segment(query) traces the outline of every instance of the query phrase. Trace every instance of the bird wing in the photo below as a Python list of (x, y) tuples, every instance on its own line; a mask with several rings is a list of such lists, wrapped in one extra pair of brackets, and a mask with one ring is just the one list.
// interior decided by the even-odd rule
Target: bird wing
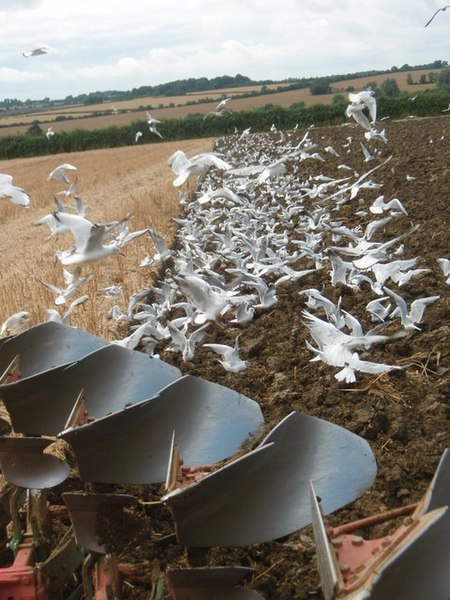
[(214, 351), (215, 352), (221, 355), (223, 359), (227, 359), (228, 358), (232, 355), (236, 348), (226, 345), (210, 343), (210, 344), (206, 343), (208, 344), (203, 344), (203, 347), (207, 347)]
[(49, 175), (47, 179), (49, 180), (54, 179), (62, 181), (65, 183), (69, 184), (70, 180), (65, 173), (65, 170), (76, 170), (78, 168), (68, 163), (63, 163), (54, 169)]
[(425, 308), (436, 301), (441, 297), (439, 296), (430, 296), (432, 297), (427, 297), (415, 300), (411, 303), (410, 314), (409, 316), (414, 323), (420, 323), (422, 319)]
[(93, 252), (102, 248), (106, 233), (105, 225), (99, 225), (95, 224), (91, 226), (90, 232), (85, 244), (84, 248), (76, 246), (78, 251), (84, 250), (86, 252)]
[(346, 117), (353, 117), (356, 122), (362, 127), (368, 131), (370, 131), (371, 127), (369, 122), (367, 118), (363, 112), (363, 105), (359, 104), (360, 105), (349, 105), (346, 110)]
[(75, 237), (76, 245), (78, 250), (84, 249), (91, 234), (91, 230), (94, 226), (91, 222), (83, 217), (65, 212), (61, 213), (57, 212), (58, 213), (53, 213), (56, 220), (67, 226)]
[(450, 5), (447, 5), (447, 6), (439, 8), (439, 9), (435, 11), (435, 12), (429, 20), (424, 26), (425, 27), (427, 27), (433, 20), (439, 12), (444, 11), (448, 8), (450, 7)]
[(191, 163), (187, 158), (185, 154), (182, 150), (177, 150), (170, 156), (168, 160), (168, 164), (172, 169), (175, 174), (178, 175), (188, 167)]

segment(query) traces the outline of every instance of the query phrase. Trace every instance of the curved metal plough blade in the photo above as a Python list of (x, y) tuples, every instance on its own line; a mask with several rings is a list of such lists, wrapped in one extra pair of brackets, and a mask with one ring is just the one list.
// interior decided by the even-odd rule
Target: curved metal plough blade
[(63, 482), (68, 476), (70, 468), (66, 462), (50, 454), (46, 454), (42, 451), (53, 443), (52, 440), (40, 438), (22, 437), (0, 437), (0, 464), (5, 480), (22, 488), (37, 489), (51, 488)]
[(255, 450), (185, 488), (175, 490), (161, 499), (171, 510), (175, 521), (178, 541), (186, 546), (242, 546), (274, 540), (311, 524), (310, 498), (310, 479), (314, 482), (326, 513), (333, 512), (357, 498), (372, 484), (376, 474), (376, 463), (368, 443), (363, 439), (343, 428), (318, 418), (294, 412), (280, 422)]
[(180, 377), (181, 373), (178, 369), (159, 359), (150, 357), (141, 352), (126, 349), (116, 345), (108, 345), (98, 349), (70, 364), (54, 368), (0, 387), (0, 395), (10, 415), (14, 430), (29, 435), (56, 435), (66, 427), (67, 420), (82, 389), (85, 405), (89, 417), (96, 419), (123, 409), (127, 406), (149, 398), (156, 394), (163, 388)]
[[(67, 492), (62, 494), (63, 499), (68, 509), (73, 527), (74, 535), (78, 545), (89, 552), (100, 554), (106, 554), (110, 551), (106, 540), (102, 538), (101, 526), (100, 522), (102, 511), (107, 511), (108, 519), (112, 520), (117, 519), (124, 507), (135, 505), (137, 501), (134, 496), (122, 494), (103, 494), (76, 492), (71, 493)], [(107, 538), (107, 527), (104, 527), (104, 532)]]
[(58, 435), (74, 448), (82, 480), (95, 482), (133, 484), (161, 483), (165, 481), (170, 453), (171, 443), (174, 429), (181, 455), (185, 463), (191, 466), (198, 466), (223, 460), (238, 450), (251, 435), (258, 435), (263, 427), (263, 417), (259, 405), (254, 401), (226, 387), (193, 376), (187, 375), (166, 386), (157, 396), (89, 424), (65, 430)]
[(19, 356), (20, 370), (20, 378), (29, 377), (38, 373), (61, 365), (70, 363), (95, 350), (109, 344), (105, 340), (80, 329), (53, 322), (45, 322), (31, 328), (4, 341), (0, 347), (0, 373), (3, 374), (17, 355)]

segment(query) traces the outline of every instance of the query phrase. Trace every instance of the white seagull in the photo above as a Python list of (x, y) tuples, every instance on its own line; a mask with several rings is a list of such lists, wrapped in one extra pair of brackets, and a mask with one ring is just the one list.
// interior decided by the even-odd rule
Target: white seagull
[(51, 51), (50, 50), (49, 48), (45, 46), (40, 46), (42, 47), (37, 47), (32, 49), (28, 51), (23, 52), (23, 56), (27, 58), (31, 57), (36, 56), (47, 54)]
[(400, 316), (401, 322), (405, 329), (414, 329), (419, 330), (421, 329), (416, 325), (422, 321), (424, 312), (426, 307), (438, 300), (441, 296), (436, 296), (426, 297), (414, 300), (411, 304), (410, 310), (408, 313), (406, 302), (400, 295), (384, 286), (385, 293), (392, 298), (398, 307), (391, 313), (390, 317), (391, 319), (397, 316)]
[(203, 347), (207, 347), (219, 354), (223, 358), (218, 360), (225, 370), (233, 373), (237, 373), (247, 368), (249, 364), (248, 362), (239, 358), (239, 336), (237, 336), (233, 347), (227, 345), (210, 343), (211, 344), (203, 344)]
[(447, 279), (446, 280), (446, 284), (450, 286), (450, 259), (442, 258), (437, 258), (436, 260), (440, 266), (444, 275)]
[(228, 170), (232, 167), (215, 153), (202, 153), (194, 156), (190, 159), (188, 159), (183, 151), (178, 150), (170, 156), (168, 160), (169, 165), (177, 176), (173, 183), (175, 187), (182, 185), (189, 177), (202, 173), (211, 166), (213, 166), (221, 170)]
[(447, 8), (450, 8), (450, 5), (445, 5), (447, 6), (442, 7), (435, 11), (435, 12), (429, 20), (424, 26), (425, 27), (427, 27), (433, 20), (440, 11), (445, 12)]
[(22, 329), (27, 325), (29, 318), (29, 312), (25, 311), (19, 311), (6, 319), (3, 323), (0, 330), (0, 335), (7, 334), (9, 335), (14, 334)]
[(47, 321), (51, 321), (56, 322), (62, 324), (69, 324), (69, 320), (72, 313), (76, 307), (85, 302), (89, 299), (88, 295), (83, 295), (73, 301), (62, 316), (57, 310), (53, 309), (47, 309)]
[(92, 279), (93, 275), (92, 273), (85, 276), (81, 276), (81, 267), (77, 266), (73, 274), (66, 269), (63, 268), (62, 273), (66, 287), (62, 288), (52, 284), (39, 280), (37, 280), (51, 291), (56, 294), (55, 301), (54, 301), (57, 306), (65, 304), (68, 298), (75, 293), (80, 286), (88, 282)]
[(12, 203), (25, 207), (29, 207), (30, 203), (30, 199), (26, 191), (22, 188), (16, 186), (12, 184), (13, 177), (9, 175), (5, 174), (0, 174), (0, 199), (4, 198), (8, 198)]
[(339, 344), (326, 346), (321, 350), (314, 347), (306, 341), (307, 347), (317, 355), (310, 362), (319, 360), (331, 366), (340, 367), (344, 367), (333, 376), (339, 381), (344, 381), (347, 383), (354, 383), (356, 380), (355, 372), (358, 371), (370, 374), (378, 374), (387, 372), (397, 369), (401, 369), (402, 367), (360, 360), (359, 356), (357, 352), (353, 352), (347, 348), (343, 347)]
[(85, 262), (95, 261), (113, 254), (123, 254), (116, 240), (108, 245), (104, 245), (103, 242), (107, 236), (106, 226), (94, 224), (83, 217), (76, 215), (65, 213), (54, 213), (56, 219), (59, 219), (63, 224), (67, 225), (74, 236), (76, 241), (76, 247), (68, 250), (57, 255), (63, 265), (77, 264)]
[(78, 168), (68, 163), (63, 163), (54, 169), (49, 175), (47, 180), (55, 179), (63, 182), (69, 185), (71, 182), (65, 172), (67, 170), (72, 171), (76, 171)]

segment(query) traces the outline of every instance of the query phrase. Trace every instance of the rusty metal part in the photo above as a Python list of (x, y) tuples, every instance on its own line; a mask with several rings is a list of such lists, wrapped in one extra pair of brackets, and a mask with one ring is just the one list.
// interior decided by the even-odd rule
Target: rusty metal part
[(120, 579), (116, 554), (107, 554), (98, 556), (95, 565), (93, 575), (93, 582), (95, 593), (95, 600), (111, 600), (115, 599), (119, 600), (121, 598)]
[[(417, 600), (425, 598), (436, 600), (448, 600), (450, 594), (450, 450), (446, 449), (441, 458), (433, 479), (423, 500), (413, 515), (413, 520), (430, 519), (428, 525), (419, 537), (403, 547), (388, 563), (381, 568), (379, 574), (375, 577), (369, 598), (373, 600), (383, 600), (387, 598), (394, 598), (398, 600)], [(442, 515), (435, 514), (439, 509)], [(436, 515), (434, 519), (430, 518), (432, 514)]]
[(349, 531), (381, 521), (398, 517), (399, 511), (391, 511), (334, 529), (326, 530), (313, 490), (311, 498), (318, 563), (325, 600), (363, 598), (370, 600), (384, 600), (389, 597), (398, 600), (421, 600), (425, 598), (436, 600), (448, 600), (450, 588), (450, 551), (448, 542), (450, 538), (450, 516), (448, 508), (450, 501), (450, 453), (448, 448), (443, 454), (432, 482), (422, 501), (416, 506), (405, 507), (405, 511), (413, 514), (390, 534), (382, 538), (367, 540), (359, 536), (342, 534), (343, 530)]
[(262, 596), (256, 591), (237, 585), (254, 572), (252, 568), (240, 567), (200, 567), (202, 568), (178, 569), (169, 569), (166, 574), (167, 581), (174, 600), (209, 600), (213, 598), (219, 600), (263, 600)]
[(18, 548), (13, 564), (9, 567), (0, 569), (0, 598), (5, 599), (16, 599), (29, 598), (33, 600), (51, 600), (44, 586), (44, 582), (41, 573), (35, 567), (35, 563), (33, 541), (33, 534), (28, 530)]
[(180, 370), (159, 359), (150, 357), (141, 352), (126, 349), (116, 345), (108, 345), (94, 351), (71, 364), (54, 368), (8, 385), (0, 386), (0, 395), (9, 413), (15, 431), (31, 435), (56, 435), (65, 428), (69, 416), (82, 389), (85, 405), (89, 418), (96, 419), (156, 395), (160, 390), (181, 376)]
[(62, 494), (63, 499), (68, 508), (74, 532), (75, 538), (79, 546), (92, 553), (101, 554), (108, 554), (109, 550), (99, 539), (98, 531), (99, 527), (99, 517), (102, 509), (107, 508), (114, 510), (119, 514), (124, 507), (130, 506), (137, 503), (135, 496), (120, 494), (92, 494), (80, 492), (75, 492), (71, 493), (67, 492)]
[(68, 475), (70, 468), (66, 462), (50, 454), (46, 454), (42, 451), (54, 442), (48, 439), (27, 437), (1, 437), (0, 442), (0, 464), (5, 480), (22, 488), (37, 489), (51, 488), (65, 480)]
[(188, 546), (241, 546), (274, 540), (309, 525), (311, 521), (309, 482), (313, 481), (327, 514), (353, 501), (372, 484), (376, 473), (376, 463), (369, 446), (365, 440), (343, 428), (318, 418), (294, 412), (280, 422), (255, 450), (185, 488), (173, 491), (162, 498), (174, 516), (178, 542)]
[(3, 374), (10, 366), (14, 358), (19, 354), (20, 374), (21, 378), (29, 377), (43, 371), (75, 361), (95, 350), (108, 344), (106, 341), (83, 330), (54, 322), (44, 322), (8, 339), (0, 345), (0, 373)]
[(174, 430), (181, 456), (186, 464), (193, 467), (222, 460), (237, 451), (250, 435), (259, 435), (263, 425), (263, 417), (259, 405), (254, 401), (228, 388), (193, 376), (187, 375), (166, 386), (157, 396), (89, 424), (63, 431), (58, 435), (73, 446), (82, 479), (86, 481), (110, 483), (135, 484), (159, 483), (165, 481)]

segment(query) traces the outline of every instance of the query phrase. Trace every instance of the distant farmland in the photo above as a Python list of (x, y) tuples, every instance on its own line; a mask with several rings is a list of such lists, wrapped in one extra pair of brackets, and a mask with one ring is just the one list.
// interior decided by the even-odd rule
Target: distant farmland
[[(315, 104), (330, 104), (337, 93), (345, 93), (351, 85), (357, 91), (364, 89), (369, 82), (375, 82), (379, 85), (387, 78), (395, 79), (402, 91), (413, 93), (437, 87), (433, 83), (408, 85), (407, 78), (410, 73), (416, 82), (422, 74), (427, 75), (432, 72), (439, 73), (441, 69), (424, 69), (426, 70), (396, 72), (339, 81), (331, 84), (333, 93), (324, 95), (311, 95), (309, 88), (244, 97), (238, 96), (261, 90), (261, 86), (243, 86), (236, 88), (227, 88), (187, 94), (182, 96), (156, 97), (145, 97), (119, 102), (90, 105), (78, 105), (56, 108), (42, 112), (0, 117), (0, 135), (8, 135), (26, 132), (31, 123), (37, 120), (44, 127), (52, 126), (55, 132), (77, 129), (91, 130), (126, 125), (133, 121), (146, 119), (144, 109), (150, 107), (152, 114), (158, 119), (180, 118), (197, 113), (205, 114), (213, 109), (222, 97), (229, 96), (234, 97), (229, 105), (230, 109), (236, 111), (256, 109), (268, 104), (272, 104), (287, 107), (295, 103), (302, 102), (307, 106)], [(194, 100), (202, 100), (215, 97), (214, 101), (191, 104)], [(268, 84), (267, 89), (276, 89), (284, 84)]]

